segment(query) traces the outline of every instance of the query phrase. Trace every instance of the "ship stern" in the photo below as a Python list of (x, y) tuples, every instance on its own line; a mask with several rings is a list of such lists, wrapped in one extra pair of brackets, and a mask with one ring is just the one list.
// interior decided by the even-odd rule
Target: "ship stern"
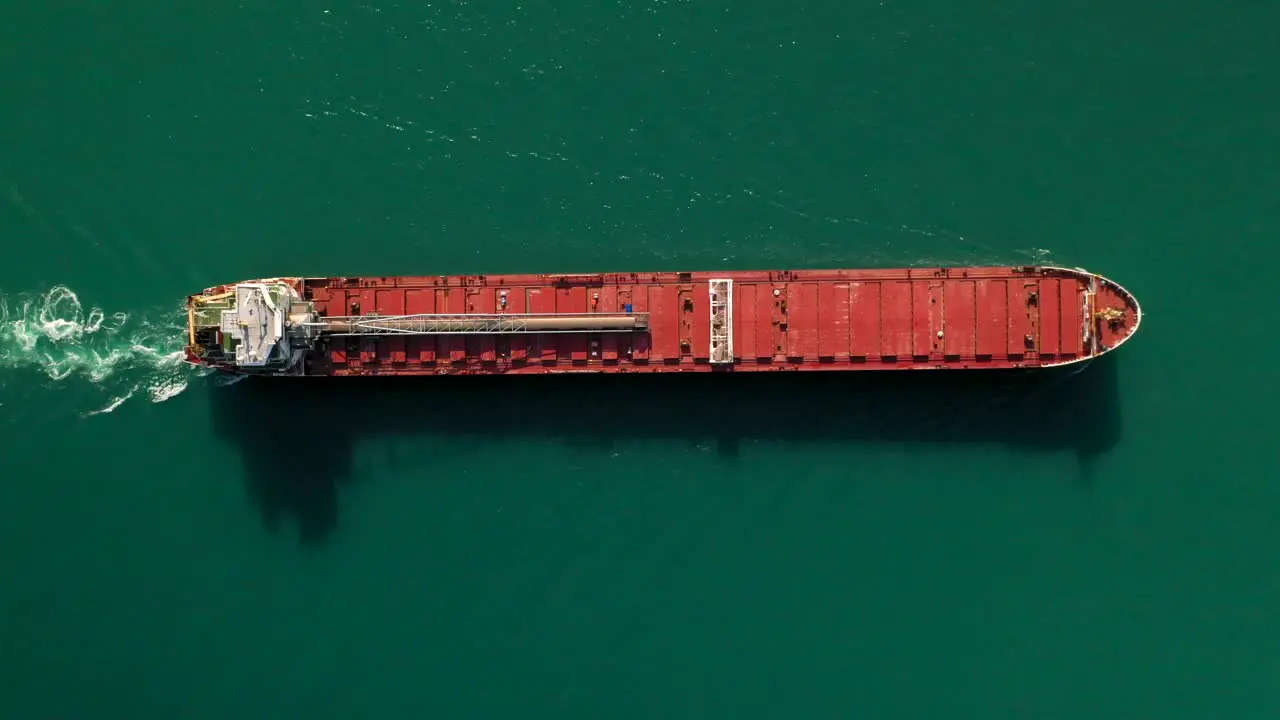
[(311, 349), (318, 333), (315, 304), (302, 296), (302, 281), (298, 278), (267, 278), (211, 287), (187, 298), (188, 327), (184, 358), (187, 363), (234, 374), (275, 375), (293, 375), (302, 372), (304, 358)]
[(234, 308), (234, 286), (219, 285), (207, 288), (200, 293), (189, 295), (186, 300), (187, 322), (187, 342), (183, 349), (184, 361), (195, 366), (217, 369), (231, 370), (215, 359), (222, 344), (221, 327), (222, 311)]

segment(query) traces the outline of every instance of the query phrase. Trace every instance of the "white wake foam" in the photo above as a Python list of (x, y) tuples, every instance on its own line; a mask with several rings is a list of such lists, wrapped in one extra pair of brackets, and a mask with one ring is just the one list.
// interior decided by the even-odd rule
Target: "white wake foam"
[(0, 295), (0, 371), (36, 370), (46, 378), (45, 387), (88, 383), (110, 398), (105, 404), (82, 415), (88, 416), (112, 412), (134, 396), (144, 396), (158, 404), (185, 391), (194, 370), (181, 361), (185, 334), (185, 314), (180, 304), (135, 317), (123, 312), (108, 314), (98, 307), (85, 308), (74, 291), (64, 286), (56, 286), (43, 294), (14, 296)]

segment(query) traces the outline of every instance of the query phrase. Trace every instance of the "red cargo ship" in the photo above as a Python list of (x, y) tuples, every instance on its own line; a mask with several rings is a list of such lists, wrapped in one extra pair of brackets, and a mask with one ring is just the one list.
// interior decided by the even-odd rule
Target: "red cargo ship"
[(1080, 363), (1117, 348), (1137, 331), (1142, 315), (1135, 297), (1114, 282), (1083, 270), (1044, 266), (764, 271), (298, 278), (272, 278), (212, 287), (188, 298), (189, 340), (185, 358), (192, 363), (234, 373), (300, 376), (760, 371), (1041, 368)]

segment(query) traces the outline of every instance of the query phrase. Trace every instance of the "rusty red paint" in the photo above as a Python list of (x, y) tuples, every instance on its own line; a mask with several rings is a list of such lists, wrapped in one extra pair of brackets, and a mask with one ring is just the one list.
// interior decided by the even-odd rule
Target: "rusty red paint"
[(943, 308), (945, 319), (943, 346), (944, 355), (950, 360), (969, 360), (976, 359), (977, 330), (976, 319), (975, 281), (966, 279), (948, 280), (944, 283)]
[(733, 289), (734, 295), (735, 309), (733, 321), (734, 325), (734, 336), (737, 353), (740, 357), (752, 359), (758, 357), (757, 346), (757, 336), (756, 317), (758, 305), (757, 300), (757, 285), (744, 285)]
[(821, 359), (830, 359), (834, 361), (847, 361), (849, 354), (849, 310), (850, 288), (849, 283), (819, 283), (818, 312), (816, 332), (818, 343), (818, 354)]
[(1040, 324), (1040, 353), (1046, 357), (1055, 356), (1060, 352), (1060, 343), (1062, 332), (1061, 321), (1059, 280), (1055, 278), (1045, 278), (1040, 281), (1038, 300)]
[[(648, 330), (624, 333), (586, 332), (528, 334), (337, 337), (325, 339), (309, 360), (307, 372), (312, 375), (546, 373), (585, 369), (600, 372), (821, 370), (1033, 367), (1060, 364), (1099, 355), (1131, 337), (1141, 319), (1137, 303), (1126, 290), (1101, 276), (1062, 268), (981, 267), (874, 270), (823, 270), (696, 273), (611, 274), (573, 277), (546, 275), (317, 278), (292, 281), (322, 316), (452, 313), (619, 313), (648, 313)], [(734, 361), (728, 365), (711, 364), (710, 281), (721, 277), (733, 280), (730, 320)]]
[(1062, 353), (1073, 358), (1079, 356), (1082, 350), (1083, 336), (1083, 329), (1081, 325), (1082, 307), (1084, 291), (1080, 283), (1064, 280), (1060, 284), (1061, 335)]
[(880, 360), (882, 345), (881, 318), (881, 296), (883, 284), (877, 281), (851, 282), (850, 293), (850, 352), (852, 357), (862, 360)]
[(1007, 281), (999, 279), (983, 279), (976, 281), (975, 315), (976, 319), (976, 355), (979, 360), (990, 360), (1007, 352), (1009, 328)]
[(880, 297), (881, 333), (881, 354), (890, 358), (895, 362), (910, 361), (913, 349), (913, 329), (915, 325), (913, 311), (913, 292), (912, 283), (905, 281), (892, 281), (882, 283)]
[[(1009, 325), (1007, 353), (1010, 357), (1019, 360), (1028, 352), (1034, 350), (1035, 342), (1034, 325), (1032, 315), (1032, 308), (1028, 302), (1026, 278), (1012, 278), (1006, 284), (1008, 291), (1008, 303)], [(1032, 280), (1031, 287), (1036, 284)]]
[(752, 330), (754, 335), (755, 351), (752, 357), (762, 362), (772, 357), (775, 351), (774, 325), (775, 299), (772, 294), (773, 287), (769, 284), (757, 283), (746, 287), (751, 287), (755, 296), (754, 320)]

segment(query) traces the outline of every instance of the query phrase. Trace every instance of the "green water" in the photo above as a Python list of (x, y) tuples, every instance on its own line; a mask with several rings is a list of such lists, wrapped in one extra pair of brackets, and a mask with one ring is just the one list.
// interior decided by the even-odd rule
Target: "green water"
[[(0, 417), (6, 466), (0, 490), (0, 716), (8, 718), (934, 718), (1266, 718), (1280, 713), (1280, 475), (1277, 471), (1274, 294), (1280, 250), (1276, 4), (1267, 3), (1096, 4), (829, 2), (213, 3), (8, 3), (0, 7), (0, 299)], [(183, 295), (214, 283), (264, 275), (875, 266), (1039, 262), (1084, 266), (1113, 277), (1138, 295), (1147, 313), (1140, 334), (1111, 361), (1067, 381), (833, 378), (720, 383), (684, 378), (305, 387), (219, 384), (177, 366)]]

